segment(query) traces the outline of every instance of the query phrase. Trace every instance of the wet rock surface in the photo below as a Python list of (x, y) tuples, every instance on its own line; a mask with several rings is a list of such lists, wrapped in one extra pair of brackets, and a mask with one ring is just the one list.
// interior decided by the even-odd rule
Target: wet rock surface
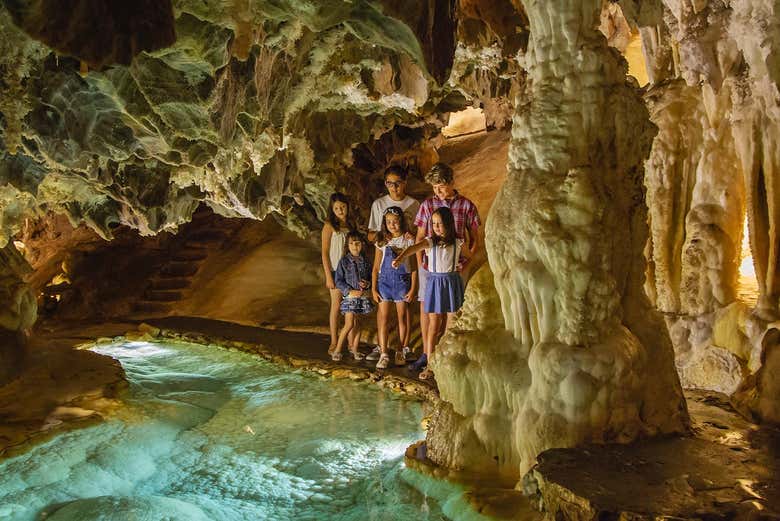
[(524, 485), (527, 492), (535, 493), (540, 505), (551, 517), (569, 519), (655, 519), (662, 518), (689, 519), (778, 519), (780, 515), (780, 431), (750, 424), (737, 415), (722, 395), (703, 392), (687, 392), (687, 397), (695, 433), (694, 437), (653, 440), (627, 445), (590, 446), (578, 449), (553, 449), (540, 454), (538, 463), (525, 479)]
[[(74, 344), (85, 341), (90, 336), (50, 335), (43, 333), (36, 336), (28, 347), (28, 354), (18, 375), (5, 386), (0, 387), (0, 459), (25, 451), (33, 444), (45, 441), (53, 433), (94, 424), (111, 414), (120, 406), (121, 392), (127, 385), (121, 365), (114, 359), (89, 351), (73, 349)], [(111, 326), (103, 326), (93, 332), (111, 333)], [(90, 335), (90, 327), (81, 327), (78, 335)]]

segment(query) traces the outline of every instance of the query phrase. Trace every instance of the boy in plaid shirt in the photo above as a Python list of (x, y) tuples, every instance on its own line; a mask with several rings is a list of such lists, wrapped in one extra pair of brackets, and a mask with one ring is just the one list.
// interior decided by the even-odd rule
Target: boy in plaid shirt
[[(473, 202), (458, 193), (454, 186), (454, 178), (452, 169), (446, 163), (436, 163), (425, 176), (425, 181), (432, 185), (434, 195), (428, 198), (421, 204), (416, 216), (414, 224), (417, 228), (416, 242), (432, 235), (431, 216), (436, 209), (443, 206), (450, 208), (454, 218), (457, 238), (463, 239), (470, 252), (469, 256), (473, 257), (480, 247), (480, 240), (479, 229), (481, 223), (477, 209)], [(421, 327), (426, 330), (428, 319), (428, 314), (424, 312), (424, 298), (427, 270), (427, 262), (424, 252), (418, 253), (419, 283), (418, 300), (420, 300), (420, 315)], [(412, 366), (421, 370), (427, 363), (427, 357), (423, 356)]]

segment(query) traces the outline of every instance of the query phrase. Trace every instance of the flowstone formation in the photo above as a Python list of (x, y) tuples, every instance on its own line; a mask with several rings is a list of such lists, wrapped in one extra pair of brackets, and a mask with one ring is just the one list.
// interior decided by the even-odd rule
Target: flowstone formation
[[(780, 293), (778, 286), (778, 172), (780, 168), (780, 55), (777, 50), (780, 44), (779, 5), (774, 1), (696, 2), (665, 0), (655, 16), (638, 17), (651, 81), (646, 97), (652, 121), (660, 128), (645, 168), (651, 231), (648, 253), (650, 268), (647, 291), (657, 308), (665, 313), (675, 347), (677, 366), (684, 386), (717, 390), (734, 396), (737, 406), (757, 419), (780, 422), (775, 399), (768, 396), (777, 385), (770, 366), (777, 350), (776, 326)], [(743, 230), (747, 230), (758, 292), (754, 301), (741, 299), (739, 267), (742, 257)]]
[(664, 325), (643, 293), (646, 214), (642, 194), (643, 165), (655, 132), (638, 91), (626, 79), (626, 63), (597, 30), (602, 2), (592, 0), (551, 3), (531, 0), (522, 3), (531, 25), (531, 39), (523, 63), (528, 75), (525, 90), (516, 98), (507, 180), (497, 196), (487, 221), (486, 242), (494, 283), (485, 268), (469, 286), (464, 314), (442, 342), (433, 363), (442, 399), (428, 437), (428, 456), (439, 465), (519, 477), (533, 465), (536, 455), (550, 447), (567, 447), (589, 442), (628, 442), (643, 436), (686, 431), (689, 419), (673, 362), (673, 352)]

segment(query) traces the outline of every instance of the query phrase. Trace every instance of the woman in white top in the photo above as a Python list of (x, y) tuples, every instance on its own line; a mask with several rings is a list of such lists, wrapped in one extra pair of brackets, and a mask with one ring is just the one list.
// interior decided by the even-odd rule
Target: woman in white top
[(332, 354), (337, 344), (339, 320), (339, 310), (342, 298), (342, 292), (336, 288), (335, 279), (335, 269), (344, 255), (346, 246), (346, 235), (356, 228), (350, 215), (350, 208), (348, 199), (344, 194), (337, 192), (331, 195), (328, 210), (328, 215), (322, 229), (321, 247), (322, 251), (322, 262), (326, 283), (330, 296), (329, 326), (331, 339), (328, 353)]
[[(459, 260), (461, 255), (467, 252), (463, 247), (464, 241), (456, 237), (454, 218), (450, 208), (440, 207), (432, 213), (431, 220), (433, 234), (401, 252), (392, 263), (395, 268), (407, 257), (424, 249), (428, 258), (428, 270), (429, 274), (425, 290), (424, 311), (430, 314), (426, 330), (422, 332), (425, 338), (424, 346), (429, 352), (424, 353), (424, 364), (430, 358), (444, 330), (444, 324), (449, 323), (455, 313), (462, 306), (464, 298), (464, 286), (458, 270), (461, 264)], [(422, 379), (430, 378), (433, 374), (427, 368), (418, 376)]]

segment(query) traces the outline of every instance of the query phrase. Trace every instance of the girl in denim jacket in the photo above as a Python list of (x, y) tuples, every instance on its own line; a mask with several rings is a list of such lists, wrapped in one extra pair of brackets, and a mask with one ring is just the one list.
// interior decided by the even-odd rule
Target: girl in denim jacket
[[(361, 333), (359, 316), (370, 313), (373, 309), (369, 298), (371, 282), (371, 266), (363, 252), (364, 245), (363, 238), (358, 232), (350, 232), (347, 236), (347, 243), (348, 251), (341, 259), (335, 272), (335, 284), (344, 296), (340, 306), (340, 311), (345, 317), (345, 324), (340, 333), (336, 347), (331, 354), (331, 358), (335, 361), (341, 360), (343, 347), (348, 337), (352, 336), (349, 348), (355, 360), (361, 360), (365, 357), (358, 350)], [(354, 334), (350, 335), (352, 330), (356, 330)]]

